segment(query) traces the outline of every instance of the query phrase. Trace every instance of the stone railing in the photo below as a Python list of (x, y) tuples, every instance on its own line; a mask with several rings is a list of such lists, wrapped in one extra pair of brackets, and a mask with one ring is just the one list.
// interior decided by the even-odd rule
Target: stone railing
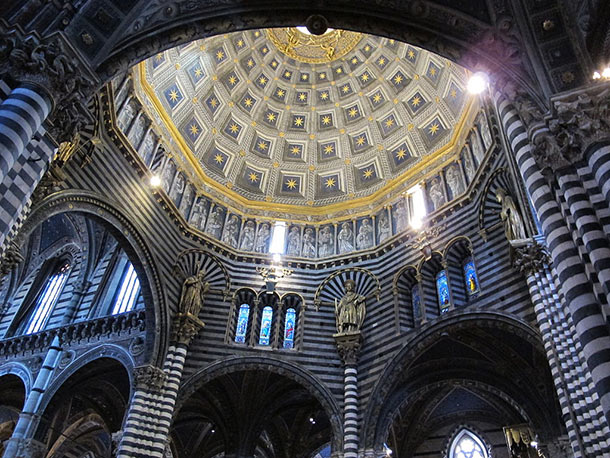
[(50, 329), (34, 334), (17, 336), (0, 342), (0, 357), (18, 354), (35, 353), (46, 350), (51, 344), (55, 336), (59, 337), (62, 348), (80, 344), (108, 339), (145, 331), (145, 313), (144, 309), (140, 309), (121, 314), (102, 317), (86, 321), (75, 322), (64, 326)]

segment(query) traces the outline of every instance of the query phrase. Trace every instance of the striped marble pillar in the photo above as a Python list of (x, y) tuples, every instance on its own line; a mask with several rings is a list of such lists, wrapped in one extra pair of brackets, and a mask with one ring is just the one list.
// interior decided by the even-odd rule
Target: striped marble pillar
[(595, 178), (609, 206), (610, 204), (610, 145), (606, 144), (604, 145), (592, 145), (588, 154), (588, 163), (595, 176)]
[(600, 307), (568, 227), (554, 198), (550, 188), (532, 156), (532, 148), (528, 134), (518, 113), (510, 103), (498, 95), (496, 99), (499, 114), (511, 148), (516, 160), (521, 175), (540, 221), (555, 270), (558, 276), (561, 291), (573, 319), (577, 337), (579, 339), (606, 419), (610, 418), (610, 335), (605, 321), (600, 311)]
[(24, 154), (25, 149), (52, 110), (53, 104), (52, 98), (47, 91), (38, 86), (25, 83), (11, 91), (0, 106), (0, 184), (4, 180), (20, 156)]

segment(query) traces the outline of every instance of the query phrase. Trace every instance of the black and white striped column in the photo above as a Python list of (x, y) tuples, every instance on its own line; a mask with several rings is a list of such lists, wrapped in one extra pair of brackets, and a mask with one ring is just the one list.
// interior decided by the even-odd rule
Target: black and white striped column
[(344, 458), (358, 458), (359, 437), (358, 430), (358, 373), (356, 364), (346, 364), (344, 370), (344, 454)]
[(532, 155), (530, 142), (525, 128), (516, 110), (506, 100), (499, 100), (501, 96), (497, 94), (496, 101), (501, 119), (521, 174), (540, 221), (556, 272), (559, 278), (562, 292), (574, 322), (577, 335), (580, 340), (587, 363), (606, 419), (610, 418), (610, 336), (604, 319), (574, 242), (549, 187), (539, 169)]
[(52, 99), (48, 93), (40, 87), (28, 84), (23, 84), (19, 87), (13, 89), (5, 100), (0, 105), (0, 183), (6, 177), (19, 157), (23, 154), (27, 146), (52, 109)]
[(610, 145), (606, 144), (607, 145), (594, 145), (588, 155), (588, 160), (590, 168), (594, 172), (595, 178), (609, 206), (610, 204)]

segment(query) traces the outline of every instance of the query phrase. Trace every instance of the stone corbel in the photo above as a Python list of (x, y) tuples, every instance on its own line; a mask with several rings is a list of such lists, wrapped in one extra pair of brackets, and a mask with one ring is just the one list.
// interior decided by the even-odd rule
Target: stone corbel
[(155, 366), (149, 365), (134, 367), (134, 378), (137, 388), (152, 391), (160, 391), (164, 384), (167, 378), (167, 374), (161, 369)]
[(360, 350), (363, 339), (363, 334), (359, 331), (355, 332), (349, 333), (342, 333), (333, 335), (337, 348), (339, 354), (342, 360), (345, 365), (356, 365), (358, 360)]
[(193, 315), (180, 313), (175, 316), (172, 327), (171, 341), (180, 344), (188, 346), (192, 340), (198, 333), (204, 327), (205, 323)]
[(526, 275), (530, 275), (544, 270), (551, 262), (550, 257), (545, 247), (539, 244), (534, 239), (526, 239), (524, 240), (520, 240), (510, 241), (513, 267), (517, 270)]

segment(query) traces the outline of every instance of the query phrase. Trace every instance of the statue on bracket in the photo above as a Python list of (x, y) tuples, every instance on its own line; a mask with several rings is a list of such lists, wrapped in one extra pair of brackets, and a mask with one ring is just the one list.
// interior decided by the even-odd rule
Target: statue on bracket
[(366, 298), (355, 291), (356, 285), (354, 280), (348, 279), (345, 283), (346, 292), (339, 302), (335, 301), (335, 311), (337, 330), (338, 334), (352, 334), (360, 332), (366, 313), (365, 302)]
[(527, 238), (523, 221), (515, 203), (510, 195), (508, 195), (507, 191), (499, 187), (496, 191), (496, 197), (498, 201), (502, 206), (500, 217), (504, 224), (506, 237), (509, 241), (514, 240), (519, 240)]
[(197, 317), (203, 305), (204, 298), (205, 294), (209, 291), (210, 285), (208, 282), (204, 282), (205, 271), (202, 269), (198, 269), (197, 273), (186, 278), (183, 283), (179, 307), (180, 314)]

